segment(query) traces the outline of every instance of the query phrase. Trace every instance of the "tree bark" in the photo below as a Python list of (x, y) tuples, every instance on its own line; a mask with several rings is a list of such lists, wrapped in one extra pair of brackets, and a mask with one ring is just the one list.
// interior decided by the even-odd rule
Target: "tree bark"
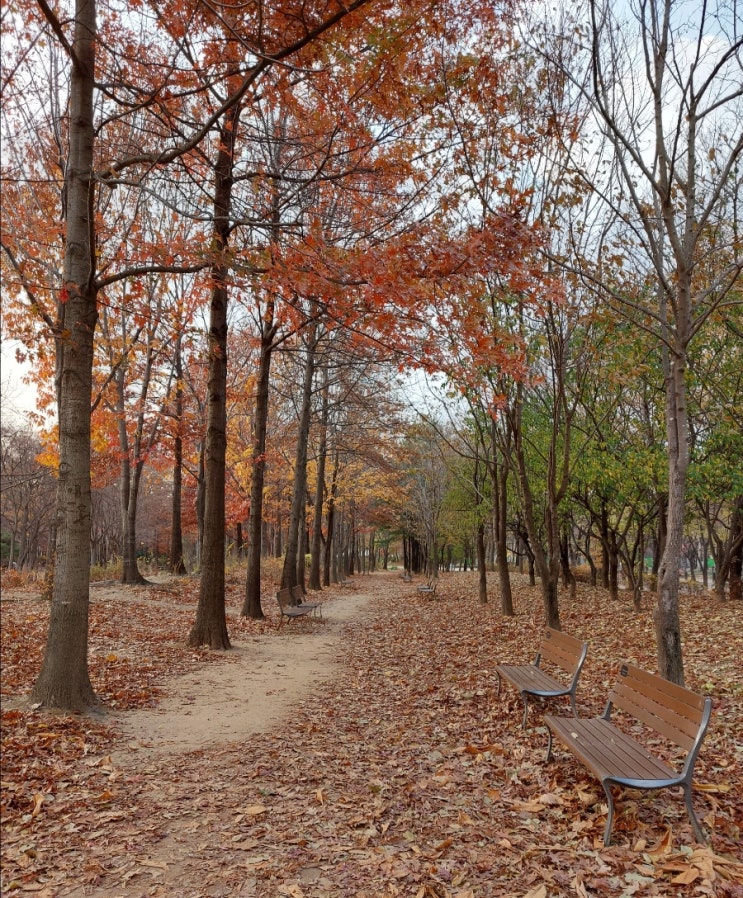
[(204, 532), (203, 537), (199, 599), (194, 623), (188, 638), (189, 646), (209, 645), (212, 649), (229, 649), (230, 645), (226, 624), (225, 601), (225, 514), (226, 450), (227, 337), (228, 329), (228, 264), (226, 258), (229, 239), (235, 139), (240, 107), (236, 104), (226, 115), (220, 130), (220, 144), (216, 166), (214, 239), (213, 244), (212, 286), (210, 308), (208, 401), (205, 452)]
[(325, 471), (327, 459), (327, 435), (329, 419), (329, 383), (327, 365), (323, 368), (322, 385), (322, 404), (320, 422), (320, 429), (317, 462), (317, 480), (314, 503), (314, 511), (311, 550), (311, 561), (309, 581), (309, 589), (314, 590), (321, 590), (321, 575), (322, 529), (324, 499), (325, 495)]
[(495, 431), (495, 422), (491, 424), (491, 443), (493, 456), (492, 479), (492, 487), (495, 525), (495, 547), (502, 615), (508, 617), (514, 616), (514, 610), (509, 568), (508, 563), (508, 551), (507, 538), (508, 468), (504, 459), (498, 464), (498, 449)]
[(180, 576), (187, 573), (183, 555), (182, 514), (182, 483), (183, 451), (182, 428), (183, 408), (181, 336), (179, 332), (175, 344), (175, 375), (176, 379), (175, 400), (175, 422), (174, 453), (172, 475), (170, 567), (172, 573)]
[(488, 604), (485, 540), (485, 525), (484, 521), (479, 521), (477, 526), (476, 539), (476, 546), (478, 573), (478, 600), (480, 604)]
[(93, 110), (96, 34), (96, 5), (94, 0), (76, 0), (73, 47), (76, 63), (72, 65), (70, 86), (69, 147), (65, 185), (67, 202), (63, 289), (60, 299), (60, 327), (57, 342), (57, 396), (59, 427), (59, 476), (56, 508), (57, 530), (54, 580), (48, 636), (42, 667), (31, 694), (31, 701), (43, 706), (68, 710), (85, 710), (97, 702), (88, 672), (88, 630), (91, 524), (91, 412), (93, 345), (97, 316), (97, 291), (95, 279), (95, 236), (93, 158), (95, 136)]
[(300, 528), (305, 526), (305, 509), (307, 448), (311, 415), (312, 385), (314, 376), (317, 341), (317, 326), (314, 321), (310, 326), (306, 344), (306, 354), (295, 460), (294, 481), (288, 534), (281, 583), (282, 588), (296, 586), (298, 581), (298, 556), (300, 545)]
[(333, 467), (327, 507), (327, 535), (324, 548), (323, 569), (323, 586), (330, 586), (333, 568), (333, 552), (335, 544), (335, 500), (337, 495), (339, 466), (339, 456), (336, 449), (333, 456)]
[(269, 303), (269, 321), (262, 334), (261, 339), (254, 414), (254, 440), (252, 456), (252, 470), (248, 534), (246, 589), (241, 615), (255, 619), (260, 619), (264, 617), (260, 603), (263, 508), (263, 497), (266, 463), (265, 459), (269, 405), (270, 370), (273, 348), (273, 341), (277, 330), (273, 320), (273, 304)]

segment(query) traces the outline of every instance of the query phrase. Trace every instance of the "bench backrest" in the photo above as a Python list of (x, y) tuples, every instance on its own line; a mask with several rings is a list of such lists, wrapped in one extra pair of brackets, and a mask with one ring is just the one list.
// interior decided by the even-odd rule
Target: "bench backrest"
[(620, 708), (683, 749), (688, 750), (700, 744), (708, 723), (711, 710), (711, 699), (700, 695), (654, 674), (649, 673), (627, 662), (619, 664), (617, 680), (610, 695), (605, 716), (609, 715), (612, 705)]
[(281, 609), (293, 605), (292, 595), (292, 591), (290, 587), (288, 587), (278, 591), (276, 594), (277, 601)]
[(546, 660), (556, 665), (572, 676), (579, 675), (587, 653), (587, 643), (583, 642), (578, 638), (548, 627), (545, 632), (542, 642), (539, 649), (538, 661)]
[(304, 597), (304, 592), (301, 585), (298, 584), (290, 588), (290, 592), (291, 598), (294, 604), (302, 604)]

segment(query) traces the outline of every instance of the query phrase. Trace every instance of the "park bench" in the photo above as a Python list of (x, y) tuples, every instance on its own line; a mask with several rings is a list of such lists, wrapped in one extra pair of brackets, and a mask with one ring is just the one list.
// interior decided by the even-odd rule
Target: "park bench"
[[(574, 715), (577, 715), (575, 696), (580, 675), (587, 653), (587, 643), (555, 629), (547, 627), (534, 662), (526, 665), (498, 665), (495, 669), (498, 676), (498, 691), (499, 695), (503, 678), (520, 691), (524, 704), (523, 728), (526, 728), (529, 697), (551, 698), (569, 696)], [(567, 683), (564, 678), (559, 680), (540, 666), (546, 661), (555, 674), (567, 674)]]
[(296, 606), (300, 606), (309, 608), (313, 611), (314, 615), (322, 617), (322, 602), (305, 602), (305, 594), (302, 586), (298, 584), (291, 588), (291, 593), (293, 602)]
[(435, 597), (438, 584), (438, 578), (431, 578), (424, 584), (419, 585), (417, 588), (417, 593), (430, 596), (431, 598)]
[(294, 600), (292, 594), (292, 588), (288, 587), (279, 590), (276, 594), (276, 598), (280, 609), (279, 628), (285, 619), (291, 620), (313, 614), (315, 608), (310, 604), (294, 604)]
[[(602, 716), (589, 719), (574, 719), (546, 715), (544, 719), (549, 733), (547, 759), (551, 759), (553, 734), (600, 780), (608, 800), (608, 816), (604, 836), (604, 845), (610, 845), (614, 808), (611, 785), (641, 790), (658, 789), (681, 786), (684, 790), (686, 807), (696, 838), (704, 844), (706, 839), (694, 813), (691, 797), (693, 768), (708, 725), (712, 704), (711, 700), (625, 662), (620, 664), (618, 676)], [(681, 749), (682, 756), (674, 749), (675, 768), (648, 750), (648, 744), (659, 745), (658, 733), (671, 745)], [(609, 719), (614, 708), (621, 709), (622, 729)], [(631, 722), (633, 735), (626, 734)], [(638, 728), (637, 721), (645, 726)]]

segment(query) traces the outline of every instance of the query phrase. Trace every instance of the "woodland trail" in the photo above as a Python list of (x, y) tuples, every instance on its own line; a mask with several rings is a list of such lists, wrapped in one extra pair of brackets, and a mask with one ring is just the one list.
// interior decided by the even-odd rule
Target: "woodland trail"
[(228, 663), (208, 669), (189, 672), (168, 683), (168, 695), (155, 708), (117, 714), (118, 727), (126, 741), (113, 755), (115, 762), (125, 764), (124, 757), (133, 753), (141, 755), (186, 752), (198, 749), (218, 748), (221, 744), (247, 738), (280, 725), (299, 702), (311, 696), (321, 700), (330, 680), (342, 672), (336, 655), (343, 623), (363, 613), (370, 594), (360, 591), (325, 603), (322, 621), (294, 621), (284, 624), (279, 639), (274, 635), (256, 636), (247, 641), (233, 641)]
[[(230, 620), (236, 652), (195, 654), (181, 645), (185, 622), (193, 611), (178, 590), (151, 595), (157, 616), (146, 602), (127, 602), (123, 619), (114, 593), (96, 598), (95, 669), (110, 677), (106, 693), (131, 708), (111, 714), (105, 727), (83, 720), (61, 721), (57, 732), (49, 719), (10, 717), (19, 744), (23, 726), (37, 738), (30, 752), (54, 745), (53, 777), (44, 789), (34, 780), (25, 816), (3, 814), (3, 896), (30, 892), (48, 898), (220, 898), (398, 898), (557, 898), (597, 896), (743, 896), (741, 844), (743, 780), (743, 693), (738, 672), (743, 642), (735, 610), (709, 597), (684, 599), (683, 621), (698, 638), (686, 649), (687, 683), (715, 694), (715, 717), (697, 766), (695, 808), (713, 835), (711, 848), (694, 844), (681, 797), (675, 794), (625, 795), (618, 804), (615, 845), (605, 849), (601, 840), (606, 811), (601, 788), (565, 755), (547, 765), (538, 708), (530, 713), (530, 729), (522, 731), (520, 701), (513, 693), (496, 694), (495, 663), (530, 661), (542, 627), (540, 591), (514, 577), (516, 618), (502, 619), (497, 596), (481, 607), (473, 574), (444, 575), (435, 601), (420, 596), (396, 575), (380, 573), (358, 579), (352, 590), (328, 594), (324, 621), (261, 626), (237, 621), (233, 596)], [(575, 600), (561, 597), (562, 626), (592, 643), (577, 701), (581, 713), (598, 713), (617, 659), (625, 656), (652, 670), (654, 645), (650, 604), (641, 615), (607, 601), (603, 592), (581, 587)], [(137, 614), (143, 615), (143, 639), (157, 627), (174, 626), (179, 639), (165, 643), (166, 667), (154, 640), (136, 654), (132, 641)], [(154, 709), (131, 706), (139, 676), (162, 691)], [(7, 777), (29, 776), (35, 768), (19, 759)], [(129, 693), (120, 690), (110, 669), (125, 669)], [(76, 756), (62, 759), (62, 745), (78, 746)], [(20, 805), (25, 792), (17, 782), (11, 797)], [(170, 615), (162, 615), (161, 602), (173, 602)]]

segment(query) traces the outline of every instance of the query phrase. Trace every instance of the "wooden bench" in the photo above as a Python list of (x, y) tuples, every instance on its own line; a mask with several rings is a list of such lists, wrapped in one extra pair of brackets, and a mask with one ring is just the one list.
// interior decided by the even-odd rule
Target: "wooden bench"
[[(696, 838), (704, 844), (706, 839), (694, 813), (691, 797), (693, 768), (710, 719), (712, 700), (624, 662), (620, 664), (618, 676), (602, 716), (590, 719), (573, 719), (546, 715), (545, 720), (549, 733), (547, 759), (551, 759), (553, 734), (600, 780), (608, 800), (608, 816), (604, 836), (605, 846), (610, 844), (614, 808), (611, 785), (643, 790), (681, 786), (684, 790), (686, 807)], [(659, 734), (686, 754), (683, 762), (678, 758), (679, 771), (650, 752), (641, 739), (629, 735), (609, 719), (614, 708), (620, 709), (634, 719), (633, 731), (639, 729), (634, 721), (639, 721), (655, 734)]]
[(301, 585), (296, 585), (291, 588), (291, 593), (293, 604), (299, 606), (310, 608), (314, 614), (313, 616), (318, 616), (322, 617), (322, 602), (306, 602), (305, 597), (306, 595)]
[(425, 584), (419, 585), (417, 588), (417, 593), (430, 596), (431, 598), (435, 597), (438, 584), (438, 578), (432, 578)]
[[(575, 696), (581, 671), (587, 654), (587, 642), (581, 642), (578, 638), (548, 627), (545, 633), (534, 663), (525, 665), (498, 665), (495, 669), (498, 676), (499, 695), (503, 678), (520, 691), (524, 704), (523, 728), (526, 728), (529, 697), (553, 698), (564, 696), (569, 697), (574, 715), (577, 715)], [(549, 665), (568, 675), (570, 681), (566, 683), (554, 677), (540, 666), (543, 661), (547, 661)]]
[(311, 604), (294, 604), (294, 600), (292, 594), (292, 588), (288, 587), (277, 591), (276, 598), (280, 609), (279, 628), (285, 619), (291, 620), (312, 614), (315, 609)]

